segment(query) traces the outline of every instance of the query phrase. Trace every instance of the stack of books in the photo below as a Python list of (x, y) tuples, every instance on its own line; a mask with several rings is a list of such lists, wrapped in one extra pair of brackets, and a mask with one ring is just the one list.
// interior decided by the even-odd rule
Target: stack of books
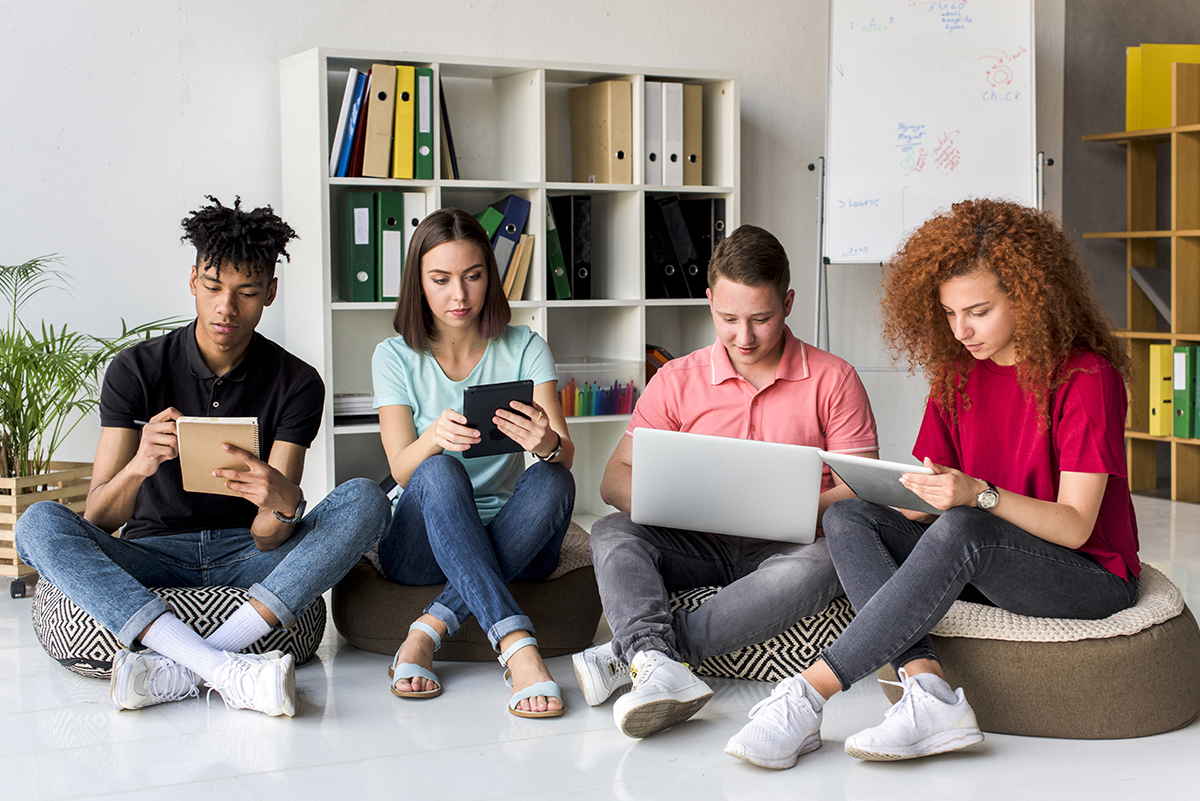
[(378, 421), (378, 413), (373, 407), (373, 395), (369, 393), (334, 393), (334, 420), (336, 425), (347, 425), (374, 422)]

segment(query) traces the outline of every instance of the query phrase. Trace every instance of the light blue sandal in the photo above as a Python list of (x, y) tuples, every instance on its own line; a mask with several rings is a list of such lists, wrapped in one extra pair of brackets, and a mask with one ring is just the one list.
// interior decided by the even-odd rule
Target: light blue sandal
[[(515, 716), (526, 718), (543, 718), (562, 716), (566, 708), (562, 704), (561, 688), (554, 680), (538, 682), (511, 696), (508, 704), (509, 712)], [(560, 701), (560, 708), (547, 710), (542, 712), (532, 712), (517, 709), (518, 702), (538, 696), (554, 697)], [(520, 649), (531, 645), (537, 647), (537, 640), (532, 637), (525, 637), (510, 645), (498, 659), (501, 665), (506, 667), (504, 679), (508, 686), (513, 687), (511, 672), (507, 667), (508, 660)]]
[[(388, 671), (390, 679), (390, 689), (393, 694), (400, 697), (424, 699), (437, 697), (442, 693), (443, 689), (438, 678), (432, 671), (413, 663), (397, 663), (399, 656), (399, 649)], [(402, 691), (396, 688), (396, 681), (411, 678), (421, 677), (436, 683), (437, 687), (433, 690), (419, 691)], [(421, 631), (430, 637), (433, 641), (435, 651), (439, 649), (441, 644), (441, 638), (437, 631), (427, 624), (418, 621), (412, 623), (409, 628), (410, 633), (413, 629)]]

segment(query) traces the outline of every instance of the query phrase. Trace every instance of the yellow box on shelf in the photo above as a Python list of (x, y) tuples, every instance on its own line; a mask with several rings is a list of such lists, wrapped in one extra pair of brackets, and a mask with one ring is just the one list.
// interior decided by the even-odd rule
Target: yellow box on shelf
[(1137, 47), (1127, 47), (1127, 90), (1126, 131), (1143, 130), (1169, 127), (1171, 123), (1171, 64), (1175, 62), (1188, 63), (1200, 63), (1200, 44), (1148, 44), (1144, 43)]

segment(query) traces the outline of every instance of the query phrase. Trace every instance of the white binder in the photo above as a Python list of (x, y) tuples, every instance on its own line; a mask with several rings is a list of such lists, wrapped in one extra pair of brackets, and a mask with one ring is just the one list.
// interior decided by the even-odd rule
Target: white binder
[(662, 165), (663, 172), (662, 183), (668, 186), (682, 186), (684, 181), (683, 172), (683, 85), (679, 83), (664, 83), (662, 87), (663, 156)]
[(663, 128), (663, 116), (662, 83), (655, 81), (645, 81), (644, 124), (645, 135), (644, 166), (644, 184), (649, 185), (663, 185), (663, 157), (662, 150)]

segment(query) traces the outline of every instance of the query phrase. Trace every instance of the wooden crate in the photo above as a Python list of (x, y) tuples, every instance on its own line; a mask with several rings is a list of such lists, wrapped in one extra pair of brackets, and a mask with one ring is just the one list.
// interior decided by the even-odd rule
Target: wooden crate
[(35, 572), (32, 568), (24, 564), (17, 554), (13, 536), (16, 521), (28, 507), (37, 502), (45, 500), (59, 501), (72, 510), (81, 513), (84, 509), (92, 471), (92, 463), (70, 462), (50, 462), (50, 472), (36, 476), (9, 478), (0, 477), (0, 576), (21, 578)]

